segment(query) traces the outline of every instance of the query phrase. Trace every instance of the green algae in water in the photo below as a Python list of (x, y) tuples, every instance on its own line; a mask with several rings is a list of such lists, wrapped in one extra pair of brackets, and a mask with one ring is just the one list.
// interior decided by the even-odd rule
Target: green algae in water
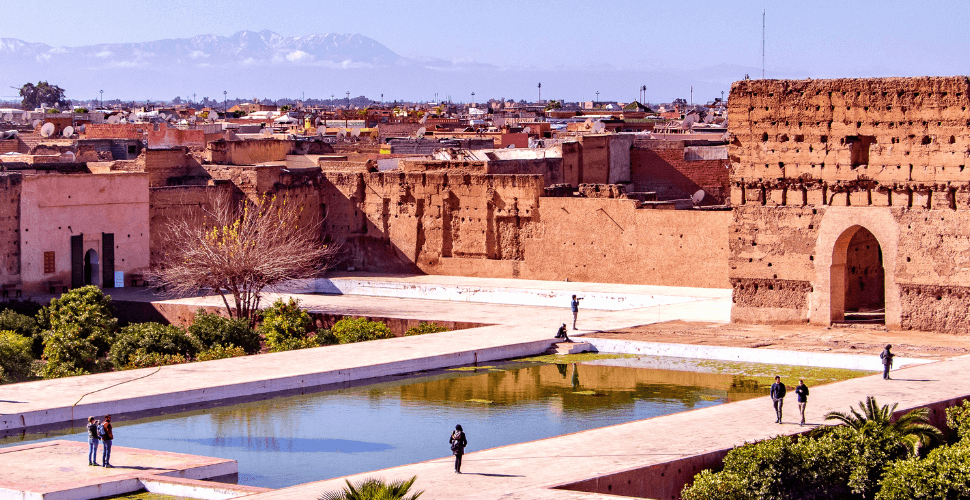
[(638, 356), (631, 354), (605, 353), (578, 353), (580, 354), (556, 355), (546, 355), (524, 358), (520, 361), (553, 364), (560, 364), (579, 363), (609, 359), (634, 358)]
[(585, 390), (587, 391), (573, 391), (572, 394), (579, 395), (598, 396), (603, 397), (601, 396), (606, 396), (607, 394), (595, 391), (589, 390)]
[(482, 399), (467, 399), (466, 402), (477, 403), (483, 404), (487, 404), (489, 405), (494, 404), (494, 401)]
[(493, 366), (465, 366), (461, 367), (447, 368), (448, 371), (476, 371), (481, 370), (485, 371), (496, 368)]

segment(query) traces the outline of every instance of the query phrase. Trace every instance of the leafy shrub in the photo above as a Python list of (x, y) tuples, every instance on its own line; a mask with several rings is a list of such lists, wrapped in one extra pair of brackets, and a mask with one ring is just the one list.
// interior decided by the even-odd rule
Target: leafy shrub
[[(134, 365), (140, 367), (146, 362), (150, 363), (163, 358), (150, 357), (154, 354), (166, 356), (182, 356), (183, 363), (185, 358), (193, 356), (201, 349), (197, 340), (187, 335), (184, 329), (175, 326), (156, 323), (140, 323), (130, 325), (121, 329), (114, 344), (110, 349), (111, 360), (116, 368), (124, 368), (133, 363), (132, 357), (142, 357), (149, 360), (135, 362)], [(159, 366), (159, 364), (149, 364), (146, 366)]]
[(859, 497), (870, 498), (877, 489), (879, 479), (886, 465), (907, 455), (908, 451), (897, 432), (874, 423), (868, 423), (857, 429), (842, 426), (823, 428), (799, 439), (783, 436), (743, 446), (730, 451), (724, 460), (724, 469), (720, 472), (705, 471), (695, 476), (694, 483), (683, 489), (682, 496), (685, 500), (714, 499), (817, 499)]
[(0, 382), (15, 382), (25, 380), (31, 376), (33, 360), (31, 349), (31, 339), (8, 330), (2, 330), (0, 334)]
[(312, 320), (307, 312), (299, 308), (298, 302), (291, 297), (287, 303), (280, 298), (270, 307), (263, 311), (263, 319), (259, 329), (265, 338), (271, 352), (277, 352), (314, 347), (318, 346), (315, 338), (308, 338), (307, 334), (312, 325)]
[(143, 349), (137, 349), (129, 355), (126, 363), (119, 369), (126, 370), (163, 366), (184, 363), (188, 360), (182, 354), (166, 354), (154, 352), (149, 352)]
[(84, 286), (65, 293), (59, 298), (52, 299), (49, 305), (41, 310), (38, 314), (38, 320), (43, 328), (49, 333), (64, 327), (75, 328), (78, 336), (89, 341), (96, 347), (98, 356), (105, 356), (113, 343), (113, 335), (117, 327), (117, 319), (113, 317), (110, 305), (111, 298), (104, 295), (97, 286)]
[(0, 330), (7, 330), (12, 331), (21, 336), (31, 339), (31, 353), (33, 358), (38, 359), (42, 356), (43, 350), (43, 335), (34, 317), (15, 312), (12, 308), (0, 311)]
[(435, 323), (421, 322), (418, 326), (412, 327), (406, 331), (405, 336), (410, 336), (450, 331), (449, 329)]
[(901, 460), (889, 465), (881, 482), (881, 488), (874, 498), (878, 500), (943, 499), (952, 500), (970, 498), (970, 446), (966, 441), (953, 445), (940, 447), (933, 450), (923, 459), (915, 458)]
[(198, 361), (207, 361), (244, 356), (247, 354), (243, 348), (235, 346), (231, 344), (227, 345), (215, 344), (209, 348), (202, 351), (197, 354), (195, 360)]
[(231, 345), (243, 349), (246, 353), (253, 354), (259, 352), (261, 346), (259, 334), (251, 328), (249, 322), (244, 319), (235, 319), (225, 318), (217, 314), (211, 314), (200, 308), (196, 313), (193, 323), (188, 329), (189, 333), (200, 342), (203, 347), (207, 349), (217, 346), (227, 347)]
[(970, 443), (970, 400), (964, 400), (960, 406), (956, 406), (946, 409), (947, 421), (947, 426), (956, 432), (959, 440)]
[(46, 379), (57, 378), (87, 374), (99, 371), (98, 354), (98, 349), (88, 336), (84, 335), (84, 329), (79, 325), (69, 325), (59, 325), (54, 329), (45, 332), (43, 358), (47, 361), (41, 371), (41, 376)]
[(333, 326), (331, 330), (334, 336), (338, 339), (340, 344), (344, 344), (365, 341), (392, 338), (394, 336), (387, 325), (382, 322), (369, 321), (363, 318), (344, 318), (339, 321)]
[(339, 339), (334, 335), (332, 331), (328, 329), (321, 329), (316, 332), (316, 341), (319, 346), (335, 345), (340, 343)]

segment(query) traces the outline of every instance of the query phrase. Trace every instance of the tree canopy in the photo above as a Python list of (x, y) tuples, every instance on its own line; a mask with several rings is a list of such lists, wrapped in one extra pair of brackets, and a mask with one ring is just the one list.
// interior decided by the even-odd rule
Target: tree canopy
[(49, 84), (47, 81), (41, 81), (35, 85), (31, 83), (24, 84), (19, 90), (19, 94), (22, 98), (22, 105), (25, 110), (32, 110), (42, 106), (46, 106), (59, 108), (70, 107), (70, 102), (65, 97), (65, 90), (58, 86)]

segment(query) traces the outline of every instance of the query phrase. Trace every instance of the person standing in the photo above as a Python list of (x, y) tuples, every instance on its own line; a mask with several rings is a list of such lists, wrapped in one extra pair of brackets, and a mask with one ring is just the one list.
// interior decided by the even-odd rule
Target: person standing
[(96, 459), (98, 446), (100, 440), (98, 436), (98, 427), (99, 421), (92, 416), (89, 416), (86, 428), (88, 433), (89, 447), (89, 452), (88, 456), (89, 460), (89, 466), (97, 466)]
[(798, 406), (801, 418), (800, 425), (805, 425), (805, 409), (807, 405), (807, 398), (809, 394), (809, 390), (802, 379), (799, 380), (799, 385), (796, 387), (795, 392), (797, 399)]
[(880, 353), (880, 358), (884, 367), (883, 377), (886, 381), (890, 379), (889, 373), (891, 369), (893, 363), (893, 359), (895, 355), (891, 352), (892, 345), (890, 344), (885, 346), (885, 349)]
[(579, 301), (584, 299), (581, 297), (577, 297), (576, 295), (572, 295), (571, 305), (571, 309), (573, 316), (573, 330), (576, 330), (576, 324), (578, 316)]
[(113, 428), (111, 422), (111, 416), (107, 414), (104, 418), (104, 422), (98, 427), (98, 433), (103, 445), (103, 453), (102, 466), (108, 468), (114, 468), (110, 463), (110, 456), (113, 437)]
[(786, 394), (786, 387), (780, 380), (780, 376), (776, 376), (775, 381), (770, 388), (770, 394), (777, 417), (776, 423), (781, 424), (782, 422), (782, 416), (783, 400)]
[(455, 457), (455, 473), (461, 473), (460, 470), (465, 447), (467, 446), (467, 439), (460, 424), (455, 426), (455, 431), (451, 434), (450, 441), (451, 449)]

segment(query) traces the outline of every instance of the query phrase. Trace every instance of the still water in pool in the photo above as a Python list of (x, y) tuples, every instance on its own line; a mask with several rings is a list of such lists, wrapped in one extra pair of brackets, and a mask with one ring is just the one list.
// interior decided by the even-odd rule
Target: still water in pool
[[(114, 445), (233, 459), (239, 462), (239, 484), (275, 488), (449, 456), (448, 438), (456, 423), (462, 425), (468, 437), (470, 452), (714, 405), (764, 394), (762, 385), (735, 374), (695, 372), (676, 364), (673, 369), (658, 369), (664, 358), (605, 359), (572, 358), (583, 362), (551, 363), (547, 361), (523, 360), (415, 374), (395, 381), (148, 418), (116, 422)], [(0, 447), (52, 439), (87, 440), (82, 428), (52, 433), (0, 438)]]

